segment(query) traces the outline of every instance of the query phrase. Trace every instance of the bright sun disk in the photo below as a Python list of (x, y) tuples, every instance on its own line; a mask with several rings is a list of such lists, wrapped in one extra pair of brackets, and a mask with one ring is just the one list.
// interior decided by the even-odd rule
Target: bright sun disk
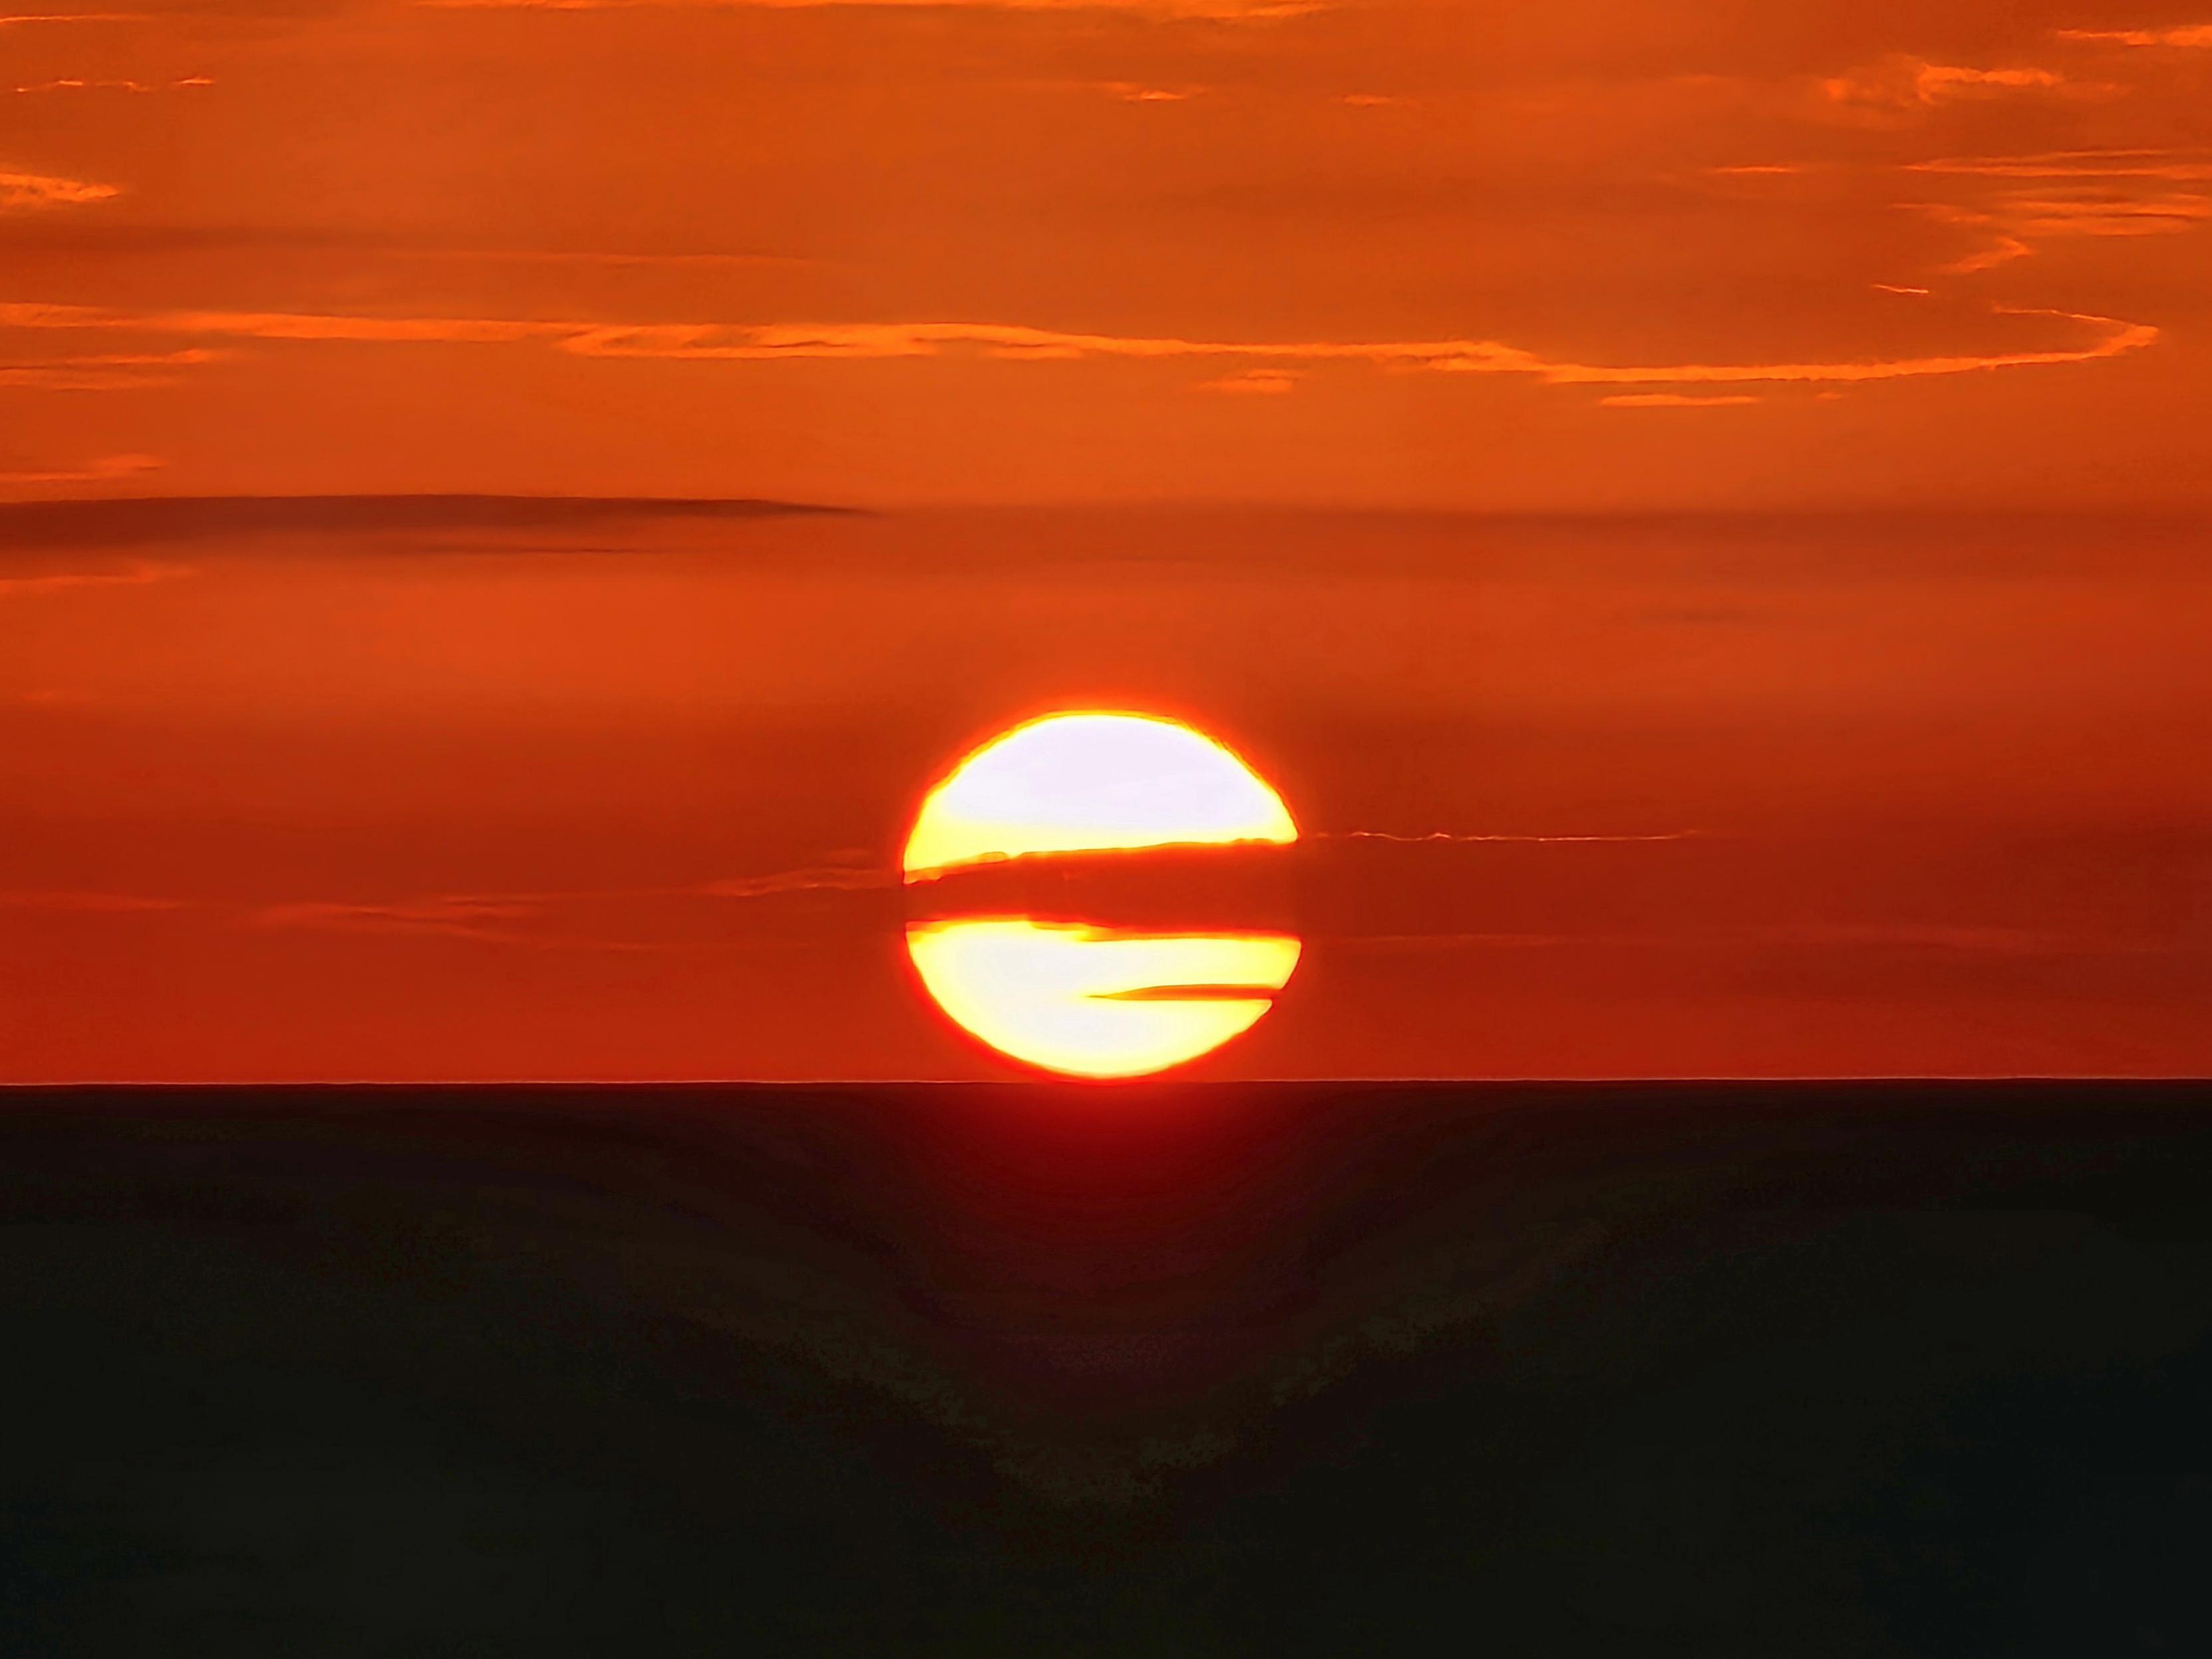
[[(1079, 1077), (1129, 1077), (1155, 1073), (1209, 1052), (1256, 1023), (1296, 968), (1301, 944), (1285, 933), (1133, 934), (1088, 925), (995, 916), (917, 922), (908, 928), (908, 951), (928, 993), (956, 1023), (1001, 1053), (1039, 1067)], [(1279, 796), (1229, 749), (1181, 722), (1141, 714), (1085, 712), (1052, 715), (1014, 728), (967, 757), (924, 799), (902, 859), (908, 882), (991, 859), (1192, 845), (1295, 842), (1298, 832)]]

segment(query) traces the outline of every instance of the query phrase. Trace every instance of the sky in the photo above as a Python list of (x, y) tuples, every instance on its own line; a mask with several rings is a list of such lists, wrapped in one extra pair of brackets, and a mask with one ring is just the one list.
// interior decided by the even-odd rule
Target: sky
[(2203, 324), (2212, 306), (2212, 12), (2185, 4), (1570, 0), (1539, 4), (952, 3), (228, 3), (47, 15), (42, 3), (0, 20), (0, 485), (9, 494), (477, 490), (765, 496), (872, 506), (1186, 500), (1522, 510), (2187, 505), (2205, 500), (2212, 381)]
[(1285, 910), (1226, 875), (1118, 897), (1302, 941), (1273, 1012), (1192, 1072), (1212, 1077), (2166, 1074), (2212, 1070), (2212, 10), (2155, 3), (1457, 4), (230, 3), (110, 11), (0, 15), (0, 1081), (995, 1077), (1013, 1069), (933, 1013), (907, 954), (898, 858), (926, 791), (994, 734), (1054, 710), (1139, 710), (1188, 721), (1243, 756), (1297, 822)]
[[(283, 529), (241, 533), (239, 507), (0, 517), (10, 572), (0, 606), (0, 1073), (12, 1079), (975, 1078), (1015, 1072), (936, 1016), (906, 960), (902, 921), (941, 902), (897, 873), (924, 793), (993, 734), (1050, 708), (1137, 708), (1197, 722), (1273, 786), (1297, 825), (1287, 898), (1224, 867), (1161, 870), (1156, 890), (1081, 890), (1073, 915), (1151, 932), (1290, 930), (1304, 951), (1271, 1013), (1192, 1072), (1217, 1077), (2199, 1074), (2212, 1067), (2211, 577), (2202, 521), (1948, 515), (1532, 520), (1272, 509), (1005, 509), (684, 520), (536, 503), (530, 527), (442, 525), (419, 502), (371, 531), (357, 502), (290, 506)], [(1002, 894), (951, 911), (997, 915)]]

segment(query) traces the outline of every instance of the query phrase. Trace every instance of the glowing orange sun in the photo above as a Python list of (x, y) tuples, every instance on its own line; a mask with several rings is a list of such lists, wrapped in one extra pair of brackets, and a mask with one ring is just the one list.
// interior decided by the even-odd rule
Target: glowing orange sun
[[(1095, 925), (993, 916), (913, 923), (908, 929), (908, 948), (925, 988), (954, 1022), (1002, 1054), (1045, 1070), (1094, 1079), (1151, 1074), (1206, 1054), (1255, 1024), (1295, 970), (1301, 943), (1287, 934), (1132, 934)], [(1200, 844), (1295, 842), (1298, 832), (1279, 796), (1229, 749), (1180, 721), (1131, 713), (1058, 714), (1015, 727), (968, 756), (925, 798), (907, 843), (902, 864), (908, 883), (994, 860)]]

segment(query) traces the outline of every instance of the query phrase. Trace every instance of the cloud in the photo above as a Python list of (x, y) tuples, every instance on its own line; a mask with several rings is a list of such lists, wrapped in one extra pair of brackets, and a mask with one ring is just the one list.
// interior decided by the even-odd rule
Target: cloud
[(1759, 396), (1741, 394), (1695, 395), (1668, 392), (1608, 395), (1599, 399), (1601, 406), (1623, 408), (1705, 408), (1754, 404), (1763, 401)]
[(1816, 922), (1741, 924), (1665, 932), (1610, 930), (1574, 933), (1437, 931), (1429, 933), (1350, 933), (1340, 936), (1340, 943), (1376, 951), (1432, 951), (1491, 948), (1623, 947), (1750, 946), (1821, 951), (1914, 951), (2014, 957), (2070, 955), (2098, 948), (2097, 941), (2048, 931), (2004, 927), (1908, 922)]
[(988, 356), (1018, 361), (1209, 357), (1300, 362), (1357, 362), (1381, 368), (1529, 376), (1552, 385), (1634, 385), (1853, 382), (1948, 375), (1991, 369), (2076, 363), (2128, 354), (2154, 343), (2160, 331), (2153, 325), (2061, 311), (2003, 308), (2007, 314), (2042, 317), (2092, 327), (2098, 337), (2087, 345), (2007, 352), (1856, 361), (1607, 365), (1552, 360), (1507, 343), (1491, 340), (1230, 342), (1079, 333), (1016, 325), (951, 323), (732, 325), (647, 325), (592, 328), (561, 341), (562, 349), (586, 356), (690, 360), (858, 359), (931, 356), (952, 345), (974, 348)]
[(2057, 72), (2037, 67), (1984, 69), (1923, 63), (1915, 67), (1911, 78), (1912, 92), (1918, 102), (1933, 104), (1963, 98), (2019, 92), (2055, 89), (2066, 84), (2066, 78)]
[(476, 530), (549, 530), (646, 520), (740, 520), (781, 514), (838, 512), (843, 509), (745, 499), (394, 495), (319, 496), (128, 496), (0, 502), (0, 549), (118, 547), (264, 533), (346, 533)]
[(900, 877), (888, 869), (868, 865), (825, 864), (762, 876), (717, 879), (695, 890), (709, 897), (741, 900), (809, 891), (865, 891), (898, 886)]
[(1893, 110), (1920, 110), (1960, 101), (2036, 94), (2100, 93), (2108, 89), (2074, 84), (2061, 72), (2034, 66), (1984, 68), (1932, 63), (1917, 58), (1899, 56), (1873, 65), (1818, 81), (1819, 94), (1832, 105)]
[[(230, 924), (262, 931), (459, 939), (473, 943), (558, 951), (643, 952), (726, 943), (726, 937), (647, 936), (637, 932), (640, 922), (650, 923), (649, 902), (675, 900), (694, 906), (811, 891), (862, 892), (896, 888), (900, 878), (864, 848), (829, 853), (813, 866), (761, 876), (729, 878), (688, 887), (646, 887), (564, 890), (447, 893), (382, 900), (295, 900), (270, 903), (199, 901), (94, 890), (0, 889), (0, 912), (14, 910), (64, 915), (152, 914), (191, 908), (213, 911)], [(583, 931), (561, 925), (594, 916), (614, 924), (611, 929)]]
[(160, 458), (137, 454), (121, 454), (105, 457), (70, 468), (0, 471), (0, 486), (74, 484), (110, 482), (137, 476), (166, 465)]
[(0, 890), (0, 908), (62, 914), (133, 914), (166, 912), (187, 908), (186, 901), (128, 894), (87, 890)]
[(305, 342), (449, 343), (541, 343), (587, 358), (698, 362), (855, 361), (934, 357), (957, 347), (1009, 362), (1060, 362), (1091, 360), (1239, 359), (1262, 367), (1347, 362), (1391, 370), (1522, 376), (1551, 385), (1651, 386), (1866, 382), (2084, 363), (2144, 349), (2160, 337), (2155, 325), (2055, 309), (1998, 307), (1999, 314), (2043, 319), (2092, 331), (2084, 344), (1911, 357), (1729, 363), (1603, 364), (1550, 359), (1504, 342), (1469, 338), (1387, 341), (1229, 341), (1103, 334), (984, 322), (605, 324), (594, 322), (191, 311), (125, 312), (69, 303), (0, 303), (0, 326), (27, 330), (112, 330)]
[(1298, 16), (1322, 9), (1316, 0), (413, 0), (422, 9), (452, 10), (511, 9), (568, 12), (630, 9), (813, 9), (836, 7), (893, 8), (908, 9), (1036, 11), (1060, 13), (1111, 12), (1212, 21), (1262, 21)]
[(134, 94), (145, 94), (165, 89), (191, 89), (214, 85), (210, 76), (196, 76), (159, 83), (144, 82), (128, 79), (101, 79), (64, 78), (15, 86), (11, 90), (15, 94), (23, 95), (88, 91), (114, 91)]
[(1266, 396), (1285, 395), (1294, 391), (1303, 374), (1300, 371), (1279, 369), (1253, 369), (1196, 383), (1194, 390), (1231, 395)]
[(1202, 94), (1208, 89), (1202, 87), (1169, 88), (1122, 81), (1097, 82), (1097, 89), (1122, 101), (1145, 103), (1178, 102)]
[(2212, 197), (2176, 191), (2153, 198), (2035, 195), (2024, 192), (2006, 197), (1986, 210), (1927, 204), (1923, 210), (1945, 222), (1986, 229), (1993, 234), (1990, 245), (1942, 267), (1947, 274), (1971, 274), (2033, 255), (2042, 241), (2084, 237), (2130, 237), (2179, 233), (2212, 219)]
[(67, 25), (89, 23), (130, 22), (153, 21), (148, 14), (83, 13), (80, 14), (36, 14), (0, 15), (0, 28), (39, 25)]
[(537, 943), (515, 931), (515, 925), (535, 919), (542, 908), (538, 900), (516, 896), (448, 895), (386, 903), (372, 903), (316, 901), (284, 903), (263, 908), (246, 917), (250, 925), (262, 928), (433, 934), (501, 943)]
[[(289, 902), (246, 909), (238, 918), (246, 926), (260, 929), (444, 937), (533, 949), (644, 952), (726, 941), (635, 936), (649, 902), (674, 900), (687, 903), (763, 898), (805, 892), (858, 893), (898, 886), (898, 877), (868, 854), (856, 854), (851, 862), (835, 854), (815, 865), (762, 876), (726, 878), (688, 888), (646, 887), (580, 890), (442, 894), (381, 902), (311, 900)], [(564, 919), (570, 922), (594, 915), (614, 925), (599, 932), (553, 931)], [(618, 907), (611, 915), (605, 908), (609, 901)]]
[(358, 315), (168, 309), (133, 313), (66, 303), (0, 302), (0, 327), (28, 330), (118, 330), (159, 333), (310, 342), (450, 343), (501, 343), (572, 336), (593, 325), (583, 323), (478, 319), (382, 317)]
[(2097, 196), (2022, 195), (2007, 198), (2004, 210), (2024, 234), (2041, 236), (2133, 235), (2176, 233), (2212, 218), (2212, 197), (2176, 191), (2152, 198), (2118, 198)]
[(222, 353), (194, 347), (165, 353), (101, 354), (0, 363), (0, 388), (60, 391), (106, 391), (171, 384), (176, 377), (157, 371), (207, 364), (218, 360)]
[(120, 194), (118, 186), (25, 172), (0, 172), (0, 212), (34, 211), (61, 206), (79, 205), (110, 199)]
[(2106, 149), (2053, 152), (2012, 156), (1963, 156), (1942, 157), (1904, 164), (1905, 172), (2018, 179), (2144, 179), (2172, 181), (2212, 180), (2212, 158), (2199, 151), (2168, 149)]
[(1515, 844), (1603, 844), (1669, 842), (1703, 838), (1705, 832), (1694, 829), (1651, 832), (1549, 834), (1524, 832), (1459, 832), (1438, 830), (1412, 834), (1367, 830), (1334, 832), (1315, 832), (1307, 837), (1313, 840), (1357, 840), (1420, 845), (1510, 843)]
[(2130, 237), (2179, 233), (2212, 220), (2212, 195), (2162, 186), (2212, 178), (2212, 163), (2195, 152), (2134, 150), (2060, 152), (2038, 155), (1942, 158), (1905, 165), (1906, 172), (2020, 181), (1977, 206), (1938, 203), (1906, 204), (1937, 221), (1987, 232), (1988, 244), (1942, 268), (1951, 274), (1973, 273), (2030, 256), (2047, 240), (2088, 237)]
[(2107, 30), (2063, 28), (2054, 31), (2057, 38), (2070, 41), (2121, 45), (2135, 48), (2160, 47), (2190, 49), (2212, 49), (2212, 23), (2149, 29)]
[(133, 561), (117, 569), (67, 571), (15, 577), (0, 577), (0, 600), (88, 587), (144, 586), (183, 578), (195, 574), (189, 566), (145, 561)]
[(2051, 932), (2012, 927), (1942, 923), (1886, 922), (1863, 923), (1807, 922), (1777, 926), (1747, 927), (1735, 930), (1739, 935), (1785, 945), (1866, 946), (2010, 955), (2062, 952), (2081, 949), (2087, 941)]

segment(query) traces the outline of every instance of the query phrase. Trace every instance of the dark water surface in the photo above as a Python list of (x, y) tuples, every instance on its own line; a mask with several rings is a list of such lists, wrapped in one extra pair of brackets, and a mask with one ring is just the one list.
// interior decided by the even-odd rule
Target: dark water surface
[(2212, 1523), (2212, 1088), (2199, 1084), (1258, 1085), (19, 1091), (0, 1097), (0, 1276), (9, 1316), (0, 1471), (0, 1650), (11, 1655), (551, 1655), (2185, 1654), (2212, 1635), (2197, 1593)]

